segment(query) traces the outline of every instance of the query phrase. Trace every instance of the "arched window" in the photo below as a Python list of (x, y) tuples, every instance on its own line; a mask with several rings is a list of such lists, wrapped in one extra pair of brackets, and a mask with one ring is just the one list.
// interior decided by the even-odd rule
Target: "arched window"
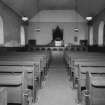
[(90, 27), (89, 36), (89, 45), (93, 45), (93, 26)]
[(24, 46), (25, 44), (25, 33), (24, 28), (25, 27), (21, 26), (20, 35), (20, 42), (21, 46)]
[(104, 23), (103, 35), (103, 44), (105, 47), (105, 25)]
[(0, 45), (3, 45), (4, 43), (4, 35), (3, 24), (3, 20), (1, 16), (0, 17)]
[(104, 33), (103, 35), (104, 27), (104, 21), (101, 21), (99, 25), (98, 36), (98, 44), (99, 46), (103, 46), (103, 39)]

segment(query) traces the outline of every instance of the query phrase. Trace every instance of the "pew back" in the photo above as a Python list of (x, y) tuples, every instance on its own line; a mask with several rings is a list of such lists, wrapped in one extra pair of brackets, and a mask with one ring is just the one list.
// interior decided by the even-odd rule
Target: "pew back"
[(85, 83), (87, 84), (86, 87), (87, 91), (89, 91), (89, 97), (90, 95), (89, 101), (91, 104), (92, 105), (105, 105), (105, 75), (94, 75), (90, 73), (87, 73), (87, 78), (86, 78), (88, 82)]

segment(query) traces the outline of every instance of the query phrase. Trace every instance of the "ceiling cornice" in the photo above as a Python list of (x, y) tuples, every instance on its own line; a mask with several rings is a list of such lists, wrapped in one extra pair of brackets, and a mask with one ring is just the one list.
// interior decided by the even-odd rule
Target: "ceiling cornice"
[(96, 20), (100, 15), (101, 17), (101, 13), (102, 15), (105, 11), (105, 8), (98, 13), (98, 14), (93, 17), (93, 20)]
[(22, 14), (22, 13), (15, 8), (11, 7), (10, 5), (6, 3), (1, 0), (0, 2), (12, 11), (17, 15), (20, 17), (24, 16)]

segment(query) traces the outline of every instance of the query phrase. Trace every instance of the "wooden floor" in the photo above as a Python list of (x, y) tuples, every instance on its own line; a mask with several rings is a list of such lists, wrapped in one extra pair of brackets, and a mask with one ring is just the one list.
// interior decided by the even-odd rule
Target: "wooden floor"
[(46, 81), (43, 82), (43, 87), (38, 93), (38, 99), (36, 103), (34, 104), (37, 105), (77, 105), (76, 98), (76, 90), (73, 90), (72, 87), (72, 83), (70, 82), (66, 72), (66, 68), (64, 64), (63, 59), (59, 57), (60, 58), (55, 58), (57, 57), (53, 58), (52, 57), (52, 62), (51, 62), (48, 74), (46, 78)]

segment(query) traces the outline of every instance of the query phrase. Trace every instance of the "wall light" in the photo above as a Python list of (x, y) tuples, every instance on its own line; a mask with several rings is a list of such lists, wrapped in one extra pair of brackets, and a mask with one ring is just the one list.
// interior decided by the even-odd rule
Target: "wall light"
[(28, 21), (29, 20), (28, 17), (22, 17), (23, 22), (24, 21)]
[(77, 32), (80, 30), (78, 28), (74, 28), (74, 31)]
[(40, 32), (40, 28), (36, 28), (38, 29), (35, 29), (35, 31)]
[(88, 21), (90, 21), (94, 18), (90, 17), (86, 17), (87, 22)]

